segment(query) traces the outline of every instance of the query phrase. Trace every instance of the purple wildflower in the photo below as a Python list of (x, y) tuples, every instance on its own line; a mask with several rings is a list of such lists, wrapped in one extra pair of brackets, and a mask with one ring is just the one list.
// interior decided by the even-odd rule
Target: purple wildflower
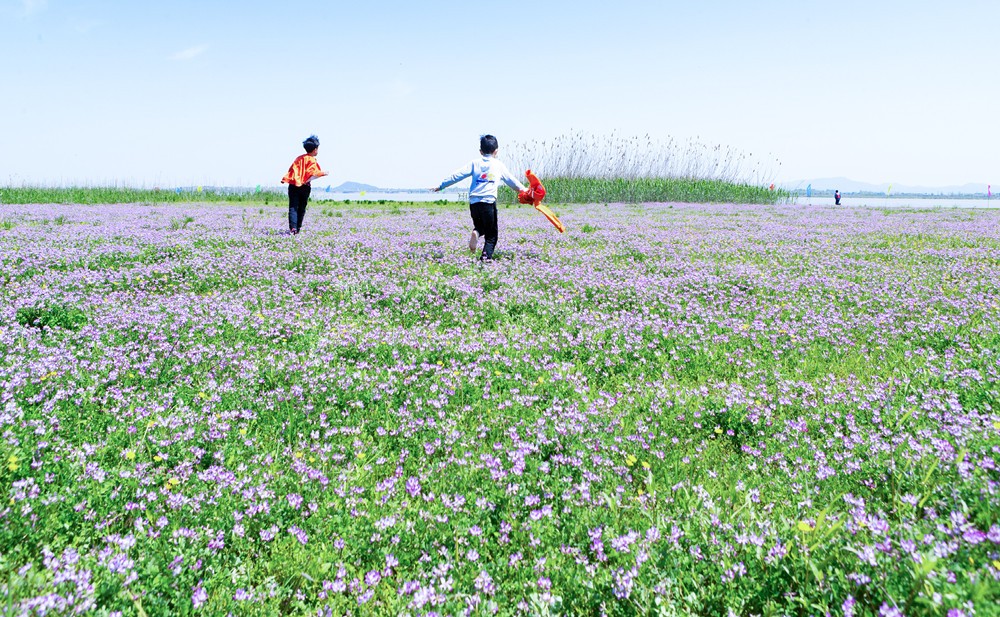
[(192, 602), (195, 609), (199, 608), (207, 601), (208, 597), (207, 593), (199, 581), (199, 584), (192, 588)]

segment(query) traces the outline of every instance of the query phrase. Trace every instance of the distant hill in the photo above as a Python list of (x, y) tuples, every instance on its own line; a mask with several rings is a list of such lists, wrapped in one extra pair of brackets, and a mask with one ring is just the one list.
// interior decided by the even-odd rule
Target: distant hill
[[(884, 194), (888, 189), (891, 183), (883, 183), (877, 184), (856, 181), (843, 177), (835, 178), (820, 178), (784, 183), (780, 186), (786, 189), (804, 191), (811, 183), (813, 191), (831, 191), (838, 190), (842, 193), (875, 193)], [(909, 185), (892, 183), (892, 194), (958, 194), (969, 195), (986, 193), (987, 183), (968, 183), (963, 185), (941, 186), (936, 187)]]
[(366, 191), (376, 192), (381, 190), (380, 188), (375, 186), (356, 182), (349, 181), (343, 183), (340, 185), (331, 189), (332, 192), (351, 193)]

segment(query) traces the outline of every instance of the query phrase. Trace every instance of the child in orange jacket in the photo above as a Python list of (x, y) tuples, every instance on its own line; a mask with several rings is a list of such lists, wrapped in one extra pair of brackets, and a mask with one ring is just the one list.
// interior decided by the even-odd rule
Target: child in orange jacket
[(302, 143), (306, 153), (296, 158), (280, 182), (288, 184), (289, 207), (288, 216), (290, 234), (296, 234), (300, 232), (311, 190), (311, 180), (320, 177), (328, 175), (326, 171), (322, 171), (316, 159), (320, 142), (317, 136), (311, 135)]

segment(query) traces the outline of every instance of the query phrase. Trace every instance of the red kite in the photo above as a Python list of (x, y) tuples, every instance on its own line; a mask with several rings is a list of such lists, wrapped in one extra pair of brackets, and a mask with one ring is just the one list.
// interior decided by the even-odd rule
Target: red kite
[(546, 194), (546, 190), (536, 175), (530, 169), (526, 171), (526, 176), (529, 182), (529, 190), (518, 192), (518, 201), (523, 204), (532, 204), (536, 210), (542, 213), (557, 229), (561, 233), (565, 233), (565, 227), (553, 212), (547, 207), (541, 204), (543, 199)]

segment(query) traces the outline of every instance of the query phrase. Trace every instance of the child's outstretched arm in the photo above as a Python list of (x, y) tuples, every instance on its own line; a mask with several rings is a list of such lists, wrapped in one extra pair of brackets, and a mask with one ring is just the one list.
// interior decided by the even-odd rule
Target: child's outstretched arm
[(307, 165), (304, 176), (307, 183), (312, 181), (314, 179), (328, 175), (328, 172), (322, 170), (317, 161), (313, 158)]
[(434, 192), (438, 192), (472, 175), (472, 163), (468, 163), (461, 167), (450, 176), (443, 181), (439, 186), (429, 189)]
[(528, 190), (517, 178), (512, 175), (505, 165), (501, 168), (501, 179), (510, 188), (518, 192), (523, 192)]
[(307, 181), (310, 182), (314, 179), (325, 176), (329, 175), (329, 172), (317, 169), (316, 172), (311, 174)]

